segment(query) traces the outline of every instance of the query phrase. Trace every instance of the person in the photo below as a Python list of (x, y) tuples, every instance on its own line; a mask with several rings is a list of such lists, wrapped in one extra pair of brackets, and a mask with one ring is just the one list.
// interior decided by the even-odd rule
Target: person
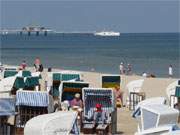
[(97, 103), (95, 107), (95, 110), (93, 116), (94, 125), (96, 126), (98, 123), (99, 122), (101, 121), (103, 125), (105, 122), (106, 118), (105, 113), (102, 109), (102, 105), (98, 103)]
[[(76, 109), (81, 108), (82, 109), (83, 108), (83, 104), (81, 99), (80, 98), (80, 94), (78, 93), (76, 93), (74, 99), (70, 101), (70, 105), (72, 109), (73, 108)], [(79, 108), (77, 108), (77, 107), (78, 107)]]
[(144, 77), (148, 77), (147, 73), (145, 72), (143, 72), (142, 76)]
[(127, 75), (130, 75), (132, 72), (132, 67), (129, 63), (127, 66)]
[(20, 66), (21, 71), (22, 70), (25, 70), (27, 66), (26, 62), (27, 61), (23, 60)]
[(43, 65), (42, 65), (40, 60), (38, 56), (35, 60), (34, 65), (36, 72), (39, 72), (37, 71), (42, 72), (43, 70)]
[(125, 72), (123, 63), (121, 61), (120, 67), (119, 65), (120, 70), (120, 74), (124, 74)]
[(115, 86), (114, 91), (115, 89), (114, 93), (115, 91), (116, 104), (118, 106), (123, 106), (123, 91), (121, 91), (119, 86)]
[(173, 70), (172, 65), (169, 65), (169, 77), (172, 77), (173, 75)]

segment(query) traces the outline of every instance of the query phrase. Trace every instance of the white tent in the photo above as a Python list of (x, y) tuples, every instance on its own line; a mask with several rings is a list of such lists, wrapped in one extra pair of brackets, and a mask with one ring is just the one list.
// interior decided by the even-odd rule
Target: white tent
[(155, 104), (151, 105), (145, 105), (141, 106), (141, 118), (138, 131), (136, 134), (137, 135), (141, 135), (152, 134), (152, 135), (156, 134), (160, 135), (161, 133), (170, 132), (174, 129), (173, 128), (177, 123), (178, 118), (179, 114), (179, 111), (166, 105), (158, 104)]
[(77, 116), (77, 112), (67, 111), (60, 111), (58, 112), (52, 113), (50, 114), (40, 115), (31, 119), (26, 123), (24, 131), (24, 135), (68, 135), (72, 132), (71, 131), (75, 132), (72, 134), (79, 134), (79, 130), (77, 124), (77, 119), (76, 121)]
[(129, 93), (132, 92), (140, 92), (142, 86), (144, 81), (144, 79), (138, 79), (140, 80), (135, 80), (130, 82), (126, 85), (126, 89), (127, 88)]

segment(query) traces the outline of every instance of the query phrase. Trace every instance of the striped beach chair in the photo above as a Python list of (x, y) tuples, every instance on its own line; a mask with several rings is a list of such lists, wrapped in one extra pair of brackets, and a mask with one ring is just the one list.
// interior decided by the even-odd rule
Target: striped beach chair
[(121, 87), (120, 86), (121, 79), (120, 75), (103, 75), (101, 76), (102, 88), (113, 88), (117, 86)]
[(75, 94), (78, 93), (81, 95), (82, 98), (82, 89), (86, 87), (89, 87), (89, 83), (85, 82), (75, 82), (63, 81), (61, 85), (62, 85), (62, 89), (60, 89), (60, 100), (61, 102), (67, 100), (69, 101), (73, 99)]
[(16, 126), (17, 128), (17, 132), (20, 132), (20, 134), (25, 125), (28, 120), (34, 117), (43, 114), (48, 114), (49, 96), (47, 92), (34, 91), (30, 91), (20, 90), (16, 92), (16, 107), (18, 111), (18, 118)]
[(72, 73), (53, 73), (52, 77), (53, 79), (53, 84), (51, 93), (55, 99), (59, 96), (60, 92), (59, 94), (59, 87), (62, 81), (80, 81), (80, 74)]
[(16, 115), (15, 108), (15, 99), (13, 98), (0, 98), (0, 135), (14, 135), (15, 133), (15, 119)]
[[(95, 107), (97, 103), (101, 104), (102, 105), (102, 109), (105, 113), (107, 117), (106, 122), (104, 123), (108, 124), (109, 128), (108, 132), (113, 133), (116, 131), (116, 120), (117, 114), (115, 106), (115, 102), (114, 93), (112, 89), (110, 88), (83, 88), (83, 97), (84, 109), (83, 118), (84, 116), (83, 123), (83, 124), (85, 128), (88, 124), (92, 124), (93, 122), (93, 121), (89, 119), (92, 119)], [(101, 120), (99, 123), (100, 124), (102, 124)]]

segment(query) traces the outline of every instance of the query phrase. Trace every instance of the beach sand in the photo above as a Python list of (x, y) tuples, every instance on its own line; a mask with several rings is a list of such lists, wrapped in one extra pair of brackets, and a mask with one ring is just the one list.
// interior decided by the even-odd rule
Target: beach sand
[[(162, 96), (165, 97), (167, 97), (166, 92), (166, 87), (171, 83), (179, 79), (165, 78), (144, 78), (140, 76), (134, 75), (131, 76), (121, 75), (121, 90), (125, 91), (124, 92), (124, 99), (126, 99), (128, 91), (127, 90), (126, 86), (130, 81), (139, 79), (143, 79), (145, 80), (142, 87), (141, 91), (146, 93), (146, 98)], [(137, 131), (137, 121), (131, 117), (132, 112), (128, 110), (128, 107), (118, 108), (117, 126), (117, 130), (118, 130), (117, 134), (132, 135)], [(76, 71), (79, 72), (82, 74), (82, 78), (85, 82), (89, 82), (90, 83), (90, 87), (101, 87), (101, 77), (102, 73), (92, 72), (90, 72)], [(47, 75), (47, 70), (46, 68), (42, 74), (43, 78), (43, 79), (41, 82), (41, 90), (44, 90), (45, 88), (44, 83), (45, 85), (44, 80)], [(58, 71), (63, 71), (60, 69), (54, 69), (52, 70), (53, 72)], [(33, 71), (35, 70), (31, 67), (27, 69)]]

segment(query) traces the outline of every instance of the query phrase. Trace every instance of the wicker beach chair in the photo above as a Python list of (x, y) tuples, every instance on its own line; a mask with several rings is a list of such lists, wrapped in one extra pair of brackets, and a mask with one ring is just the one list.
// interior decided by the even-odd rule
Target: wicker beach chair
[(71, 100), (73, 99), (75, 94), (78, 93), (81, 95), (81, 100), (82, 98), (82, 89), (86, 87), (89, 87), (89, 83), (85, 82), (74, 82), (66, 81), (62, 81), (61, 83), (62, 87), (59, 87), (62, 89), (59, 89), (60, 95), (60, 102), (62, 102), (66, 100), (70, 101)]
[(176, 91), (176, 87), (178, 87), (178, 81), (179, 80), (175, 81), (168, 85), (166, 89), (166, 93), (169, 100), (170, 106), (173, 107), (174, 107), (174, 105), (178, 103), (178, 99), (176, 95), (175, 97)]
[(51, 93), (56, 101), (57, 98), (58, 99), (60, 93), (59, 92), (59, 87), (62, 81), (79, 81), (80, 79), (80, 74), (72, 73), (62, 73), (58, 72), (60, 73), (53, 73), (52, 77), (53, 79), (52, 78), (53, 81), (52, 86), (53, 84), (52, 88)]
[(73, 111), (60, 111), (58, 112), (53, 113), (49, 114), (46, 114), (35, 117), (27, 122), (25, 126), (24, 133), (24, 135), (78, 135), (80, 134), (79, 129), (77, 123), (77, 113)]
[[(84, 109), (82, 122), (83, 124), (83, 132), (87, 133), (86, 131), (93, 133), (94, 127), (90, 126), (93, 124), (93, 120), (92, 119), (95, 107), (98, 102), (100, 105), (101, 103), (103, 112), (105, 112), (106, 116), (106, 120), (104, 124), (108, 125), (108, 132), (113, 133), (117, 132), (116, 131), (116, 124), (117, 114), (115, 106), (114, 95), (114, 93), (112, 89), (110, 88), (83, 88), (83, 97)], [(99, 121), (98, 124), (103, 124), (103, 122), (101, 121)], [(89, 128), (91, 128), (91, 132), (90, 130), (88, 131)]]
[(39, 115), (46, 114), (48, 113), (49, 97), (48, 93), (46, 92), (29, 91), (21, 90), (23, 91), (19, 90), (21, 91), (17, 91), (16, 98), (16, 108), (18, 112), (18, 116), (16, 124), (17, 133), (22, 134), (23, 129), (27, 121), (32, 118)]
[(159, 135), (164, 133), (168, 133), (171, 134), (171, 132), (176, 130), (180, 131), (180, 129), (177, 125), (178, 116), (179, 114), (178, 110), (175, 109), (163, 104), (150, 104), (146, 105), (142, 105), (140, 108), (140, 118), (138, 117), (136, 118), (140, 119), (139, 121), (137, 133), (136, 131), (135, 135), (142, 135), (153, 134)]
[(135, 108), (139, 102), (140, 102), (145, 99), (145, 93), (140, 91), (142, 90), (141, 89), (144, 82), (144, 79), (138, 79), (140, 80), (136, 80), (129, 82), (126, 86), (126, 87), (128, 90), (127, 105), (128, 107), (129, 105), (129, 110), (135, 110)]
[(15, 120), (16, 116), (15, 107), (15, 99), (13, 98), (0, 98), (0, 135), (14, 135), (15, 133)]
[(101, 76), (102, 88), (113, 88), (117, 86), (121, 87), (120, 86), (121, 79), (120, 75), (103, 75)]

